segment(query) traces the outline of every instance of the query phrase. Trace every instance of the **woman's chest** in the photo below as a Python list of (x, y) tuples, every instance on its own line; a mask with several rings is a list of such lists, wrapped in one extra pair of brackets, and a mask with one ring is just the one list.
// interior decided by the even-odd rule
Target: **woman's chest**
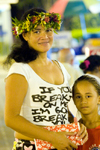
[(43, 80), (51, 84), (53, 84), (58, 85), (63, 84), (64, 80), (64, 75), (61, 69), (61, 67), (60, 69), (57, 65), (53, 64), (52, 65), (44, 66), (40, 66), (36, 65), (35, 67), (35, 65), (32, 67), (31, 67), (36, 74), (38, 76)]

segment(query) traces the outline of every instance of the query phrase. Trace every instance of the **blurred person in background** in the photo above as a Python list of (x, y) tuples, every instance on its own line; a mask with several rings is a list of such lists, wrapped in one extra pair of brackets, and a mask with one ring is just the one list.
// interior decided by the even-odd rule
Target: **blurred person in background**
[[(75, 53), (74, 49), (64, 48), (58, 51), (58, 59), (64, 66), (70, 75), (71, 77), (69, 82), (70, 86), (72, 86), (74, 82), (77, 78), (83, 74), (83, 73), (79, 67), (79, 63), (78, 62), (75, 58)], [(78, 65), (77, 66), (77, 67), (74, 66)]]
[(84, 74), (88, 74), (86, 73), (91, 74), (92, 74), (100, 78), (100, 56), (98, 55), (91, 55), (85, 59), (79, 66), (81, 70), (82, 70)]
[(100, 148), (100, 115), (98, 115), (98, 104), (100, 104), (100, 85), (99, 78), (96, 76), (88, 74), (84, 74), (86, 75), (83, 75), (76, 80), (72, 88), (72, 92), (73, 100), (77, 108), (81, 114), (81, 117), (80, 122), (84, 124), (87, 128), (88, 136), (88, 141), (84, 144), (80, 146), (79, 145), (77, 150), (99, 150)]
[(73, 65), (74, 61), (75, 54), (73, 50), (72, 52), (69, 48), (64, 48), (58, 51), (58, 60), (61, 62), (65, 62), (71, 64), (69, 65)]
[[(25, 12), (20, 21), (15, 19), (13, 23), (14, 24), (13, 31), (16, 37), (20, 40), (20, 44), (17, 43), (13, 45), (11, 53), (9, 54), (5, 63), (6, 64), (10, 63), (12, 59), (15, 61), (12, 65), (5, 80), (6, 80), (5, 95), (6, 99), (5, 106), (5, 122), (7, 126), (15, 130), (15, 139), (14, 143), (13, 150), (24, 150), (28, 149), (35, 150), (34, 139), (39, 139), (50, 142), (56, 149), (61, 150), (70, 150), (73, 148), (77, 148), (77, 146), (67, 138), (67, 135), (76, 135), (76, 133), (70, 132), (72, 133), (66, 132), (57, 132), (49, 131), (42, 127), (51, 126), (65, 124), (69, 124), (68, 117), (68, 109), (67, 105), (71, 98), (72, 93), (71, 92), (68, 81), (70, 77), (68, 73), (62, 64), (58, 61), (50, 60), (47, 56), (47, 52), (51, 47), (53, 42), (54, 32), (58, 29), (60, 29), (61, 21), (59, 14), (52, 13), (48, 13), (44, 10), (39, 8), (34, 8)], [(80, 139), (83, 139), (83, 143), (87, 142), (88, 137), (86, 129), (84, 125), (80, 124), (81, 130), (77, 133)], [(68, 98), (59, 98), (64, 96)]]
[[(63, 64), (67, 71), (70, 75), (71, 77), (69, 81), (70, 87), (72, 87), (72, 84), (73, 86), (75, 80), (83, 74), (83, 73), (80, 69), (76, 69), (79, 68), (79, 64), (78, 63), (78, 67), (74, 67), (75, 57), (75, 51), (72, 49), (66, 48), (64, 48), (58, 51), (58, 60)], [(76, 117), (77, 113), (77, 109), (72, 99), (71, 100), (68, 104), (69, 108), (69, 109), (74, 116)]]

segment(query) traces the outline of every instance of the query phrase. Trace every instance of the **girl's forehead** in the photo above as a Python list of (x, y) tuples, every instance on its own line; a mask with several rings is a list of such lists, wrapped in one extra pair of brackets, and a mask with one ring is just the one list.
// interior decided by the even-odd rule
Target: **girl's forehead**
[(93, 83), (91, 81), (87, 80), (80, 80), (82, 81), (78, 81), (77, 84), (81, 84), (81, 85), (85, 84), (89, 84), (93, 85)]
[(91, 83), (90, 82), (86, 80), (83, 80), (76, 83), (78, 84), (75, 85), (80, 85), (89, 84), (93, 84)]
[(96, 90), (97, 89), (94, 84), (88, 81), (80, 81), (76, 84), (75, 89), (76, 90), (83, 91), (92, 90)]
[(85, 90), (89, 89), (91, 88), (89, 87), (94, 88), (96, 87), (91, 83), (88, 81), (80, 81), (76, 84), (75, 88), (76, 90), (80, 90), (80, 91), (84, 89)]

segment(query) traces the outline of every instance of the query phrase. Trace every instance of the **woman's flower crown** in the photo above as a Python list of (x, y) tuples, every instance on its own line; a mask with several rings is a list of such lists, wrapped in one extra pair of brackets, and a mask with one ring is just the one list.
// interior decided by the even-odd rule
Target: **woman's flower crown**
[(61, 16), (57, 13), (48, 13), (40, 12), (42, 13), (35, 12), (38, 14), (36, 15), (30, 16), (30, 14), (27, 15), (29, 16), (27, 16), (25, 21), (20, 21), (16, 18), (12, 18), (13, 22), (12, 21), (13, 26), (12, 31), (13, 29), (13, 34), (17, 37), (19, 37), (19, 35), (25, 32), (28, 32), (32, 30), (37, 28), (38, 25), (41, 25), (45, 27), (45, 29), (52, 28), (53, 28), (55, 33), (56, 33), (56, 30), (60, 30), (61, 22)]

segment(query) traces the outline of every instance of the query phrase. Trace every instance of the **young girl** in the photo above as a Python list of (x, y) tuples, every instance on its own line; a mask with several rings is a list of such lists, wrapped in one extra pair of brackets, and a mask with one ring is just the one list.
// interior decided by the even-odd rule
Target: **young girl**
[[(68, 124), (68, 113), (67, 104), (71, 98), (71, 93), (70, 88), (68, 83), (69, 75), (66, 70), (61, 63), (47, 58), (47, 51), (51, 48), (53, 41), (54, 31), (59, 30), (61, 22), (61, 18), (58, 14), (52, 13), (48, 13), (44, 10), (39, 8), (32, 8), (24, 13), (20, 21), (14, 18), (14, 23), (13, 32), (19, 39), (21, 44), (14, 45), (12, 50), (7, 59), (7, 63), (12, 60), (16, 61), (12, 65), (6, 78), (6, 86), (5, 91), (6, 95), (5, 114), (5, 121), (6, 125), (15, 130), (15, 140), (13, 150), (24, 150), (28, 149), (35, 150), (34, 139), (39, 139), (50, 142), (53, 146), (59, 150), (66, 150), (64, 149), (71, 150), (72, 148), (76, 148), (78, 147), (65, 136), (68, 135), (72, 135), (76, 133), (58, 132), (49, 131), (43, 128), (45, 126), (51, 126), (61, 124)], [(83, 139), (83, 143), (87, 141), (87, 133), (84, 125), (81, 125), (81, 129), (77, 134)]]
[[(99, 79), (100, 77), (100, 55), (91, 55), (85, 59), (80, 65), (81, 66), (79, 66), (81, 70), (82, 70), (84, 74), (89, 74), (97, 76)], [(98, 105), (98, 112), (100, 116), (100, 105)], [(80, 114), (77, 110), (77, 116), (80, 116)]]
[(72, 93), (74, 102), (78, 110), (80, 111), (82, 119), (81, 117), (80, 122), (84, 124), (87, 128), (88, 136), (88, 141), (83, 145), (78, 147), (78, 150), (92, 150), (100, 148), (100, 116), (98, 114), (98, 105), (100, 102), (100, 83), (99, 78), (93, 75), (84, 75), (80, 77), (75, 81), (75, 82), (72, 88)]

